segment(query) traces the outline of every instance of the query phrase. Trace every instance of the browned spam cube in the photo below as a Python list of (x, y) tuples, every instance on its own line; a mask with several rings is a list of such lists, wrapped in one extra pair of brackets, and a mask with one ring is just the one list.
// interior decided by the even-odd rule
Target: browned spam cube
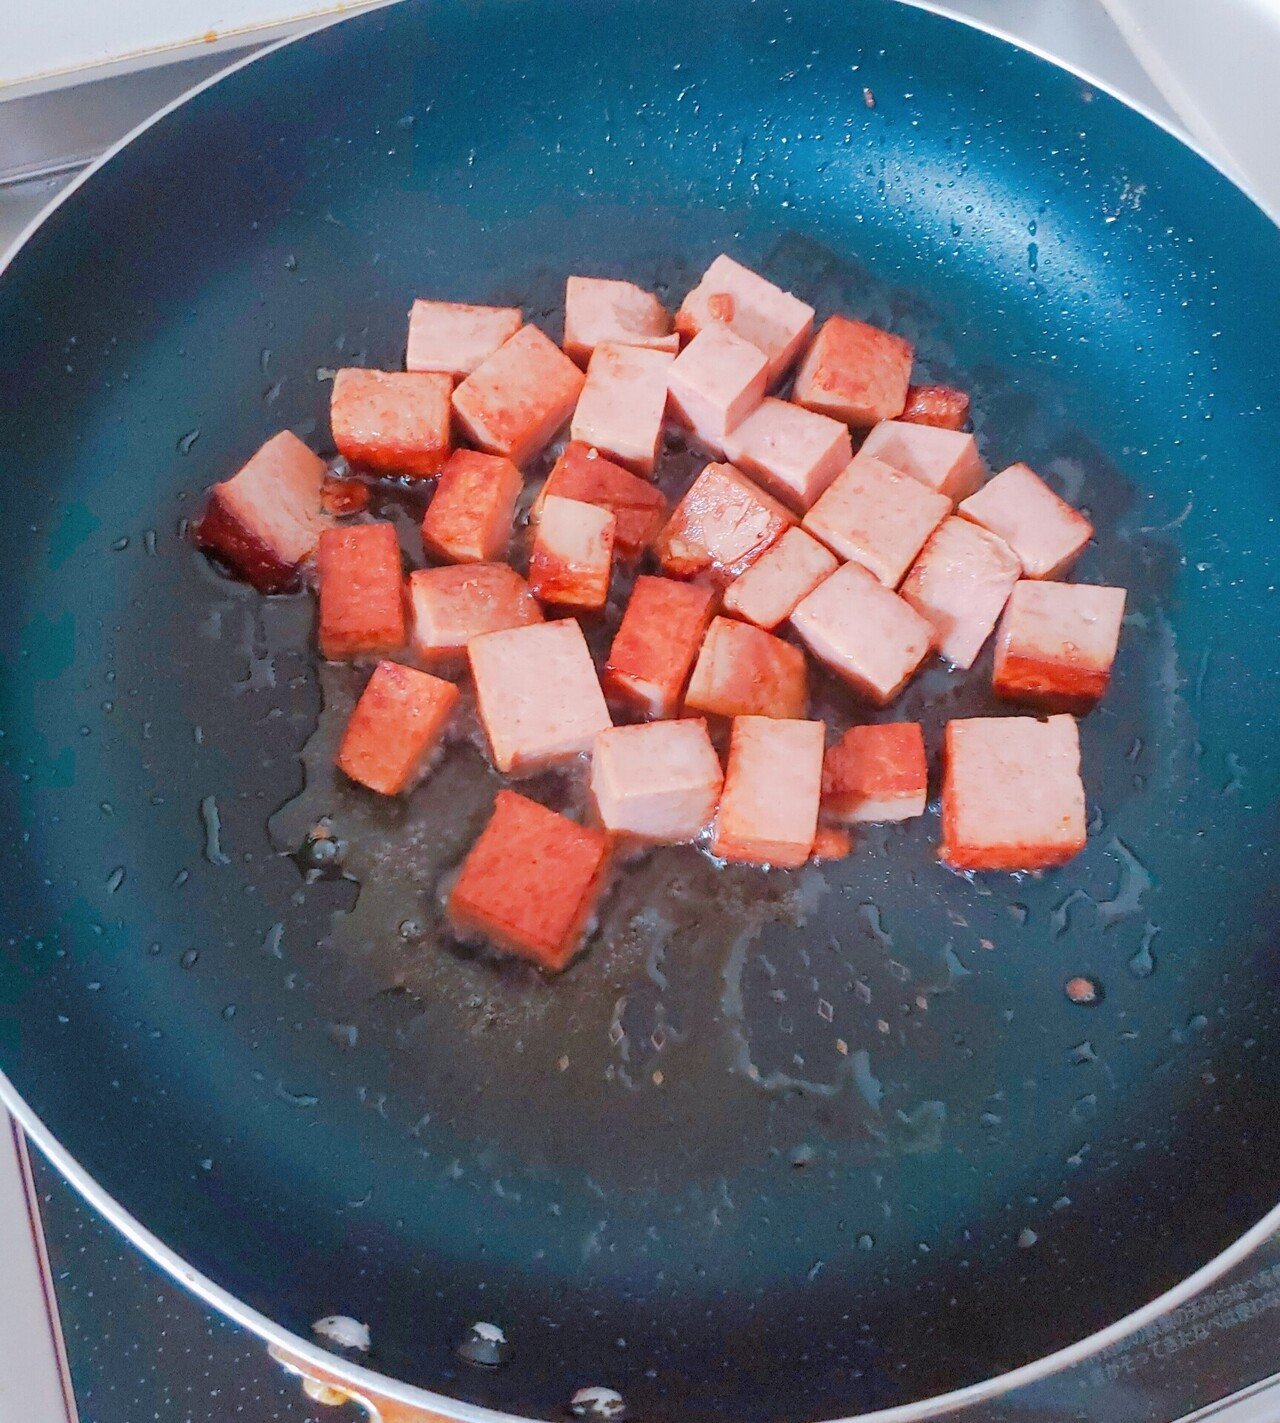
[(1124, 588), (1024, 580), (1015, 584), (997, 634), (993, 686), (999, 696), (1055, 710), (1087, 711), (1101, 698), (1107, 687), (1119, 639), (1126, 599)]
[(608, 860), (608, 838), (601, 830), (581, 825), (508, 789), (497, 793), (493, 816), (465, 859), (448, 900), (448, 912), (456, 928), (464, 934), (481, 934), (499, 949), (530, 960), (548, 972), (561, 972), (577, 951), (604, 885)]
[(806, 515), (803, 527), (842, 557), (863, 565), (888, 587), (895, 589), (935, 528), (951, 511), (951, 501), (874, 457), (860, 452)]
[(687, 295), (676, 317), (677, 330), (688, 340), (715, 323), (723, 326), (764, 353), (768, 362), (768, 385), (775, 386), (797, 357), (812, 331), (815, 312), (811, 306), (723, 253), (713, 261), (698, 285)]
[(843, 423), (770, 396), (723, 438), (726, 457), (794, 511), (804, 513), (849, 463), (852, 454), (849, 430)]
[(864, 697), (879, 705), (886, 705), (898, 694), (931, 649), (934, 632), (927, 621), (859, 564), (846, 563), (796, 606), (790, 622), (811, 652)]
[(808, 694), (806, 663), (802, 650), (759, 628), (719, 616), (712, 621), (698, 655), (685, 698), (685, 710), (725, 717), (748, 715), (796, 719), (804, 716)]
[(908, 389), (905, 407), (900, 419), (907, 422), (958, 431), (964, 429), (970, 419), (970, 399), (967, 393), (944, 385), (911, 385)]
[(712, 852), (725, 860), (794, 868), (810, 857), (817, 831), (822, 779), (824, 725), (821, 721), (787, 720), (746, 716), (733, 721), (724, 786), (711, 843)]
[(337, 450), (351, 463), (380, 474), (430, 478), (447, 459), (451, 448), (450, 415), (451, 376), (437, 373), (388, 372), (349, 368), (338, 371), (333, 381), (330, 410), (331, 429)]
[(459, 696), (457, 686), (430, 674), (389, 661), (380, 661), (350, 716), (337, 757), (337, 766), (353, 780), (382, 795), (399, 795), (421, 778), (440, 743)]
[(903, 821), (923, 814), (927, 804), (927, 764), (922, 728), (917, 722), (851, 726), (840, 741), (827, 750), (824, 765), (822, 815), (842, 823)]
[(589, 503), (552, 495), (542, 501), (533, 537), (529, 570), (529, 584), (542, 603), (580, 611), (599, 611), (608, 599), (616, 519), (611, 511)]
[(758, 489), (730, 464), (709, 463), (686, 493), (654, 544), (661, 569), (671, 577), (689, 579), (705, 574), (720, 587), (743, 573), (776, 542), (795, 519), (784, 507)]
[(441, 471), (435, 493), (425, 515), (421, 531), (426, 554), (450, 562), (490, 562), (503, 558), (510, 540), (515, 507), (524, 483), (517, 465), (505, 458), (468, 450), (456, 451)]
[(672, 329), (672, 317), (656, 296), (627, 281), (571, 275), (566, 282), (563, 350), (580, 366), (586, 367), (596, 347), (606, 342), (667, 352), (673, 355), (679, 348), (679, 337)]
[(537, 517), (542, 502), (552, 495), (594, 504), (613, 513), (615, 517), (614, 549), (618, 558), (632, 563), (648, 548), (666, 520), (669, 512), (666, 499), (653, 485), (606, 458), (591, 446), (571, 441), (552, 468), (532, 512)]
[(597, 733), (612, 724), (582, 629), (575, 620), (568, 619), (488, 633), (470, 640), (466, 649), (480, 716), (489, 742), (493, 763), (502, 773), (529, 773), (588, 754)]
[(720, 763), (703, 720), (684, 719), (611, 728), (598, 734), (592, 756), (591, 789), (601, 823), (608, 832), (651, 843), (689, 843), (698, 837), (715, 815), (723, 777)]
[(888, 420), (874, 426), (859, 452), (864, 456), (873, 456), (954, 502), (967, 498), (981, 486), (987, 471), (972, 434), (901, 420)]
[(433, 670), (452, 670), (462, 665), (466, 648), (472, 639), (487, 633), (543, 622), (543, 613), (529, 585), (509, 565), (497, 563), (472, 563), (416, 570), (409, 574), (410, 642), (416, 657)]
[(325, 530), (321, 535), (317, 552), (317, 567), (319, 578), (319, 641), (322, 655), (330, 661), (372, 656), (381, 657), (400, 649), (406, 641), (406, 620), (401, 552), (394, 526), (384, 521)]
[(652, 718), (676, 717), (689, 676), (715, 608), (715, 593), (703, 586), (644, 575), (638, 577), (610, 650), (602, 679), (608, 699), (620, 708)]
[(726, 588), (723, 601), (724, 609), (735, 616), (769, 631), (786, 620), (800, 601), (837, 568), (838, 560), (826, 547), (800, 528), (793, 527), (786, 530), (774, 545)]
[(810, 857), (817, 862), (841, 860), (852, 854), (854, 846), (852, 838), (849, 833), (837, 826), (818, 824)]
[(586, 379), (571, 421), (571, 439), (584, 443), (638, 474), (652, 475), (661, 439), (669, 371), (675, 357), (667, 352), (605, 342), (597, 346), (590, 359)]
[(1081, 777), (1078, 726), (1071, 716), (1059, 715), (1040, 721), (1028, 716), (952, 720), (946, 727), (940, 859), (956, 870), (1031, 871), (1059, 865), (1083, 849), (1086, 841), (1085, 795)]
[(952, 516), (939, 524), (900, 588), (901, 596), (933, 626), (937, 651), (955, 667), (970, 668), (993, 629), (1021, 572), (1018, 559), (1003, 540), (964, 519)]
[(669, 402), (673, 417), (688, 428), (713, 452), (723, 452), (725, 437), (761, 403), (767, 387), (768, 363), (763, 353), (719, 323), (706, 326), (678, 355), (668, 369)]
[(410, 314), (405, 364), (407, 371), (440, 372), (461, 380), (473, 371), (520, 329), (523, 319), (521, 309), (424, 300), (414, 301)]
[(268, 440), (230, 480), (214, 485), (193, 528), (193, 539), (262, 593), (280, 592), (297, 584), (304, 564), (313, 556), (321, 533), (334, 522), (323, 506), (326, 465), (294, 434), (285, 430)]
[(910, 343), (890, 332), (836, 314), (826, 321), (797, 369), (792, 399), (802, 406), (845, 422), (855, 428), (869, 428), (881, 420), (896, 419), (904, 411), (914, 352)]
[(1024, 464), (1014, 464), (998, 474), (981, 489), (960, 503), (958, 514), (1002, 538), (1016, 554), (1028, 579), (1061, 577), (1093, 535), (1093, 527), (1085, 517), (1057, 496), (1037, 473)]
[(538, 328), (527, 324), (477, 367), (453, 392), (453, 409), (462, 430), (481, 450), (508, 458), (518, 465), (526, 463), (544, 448), (571, 416), (584, 382), (578, 367)]

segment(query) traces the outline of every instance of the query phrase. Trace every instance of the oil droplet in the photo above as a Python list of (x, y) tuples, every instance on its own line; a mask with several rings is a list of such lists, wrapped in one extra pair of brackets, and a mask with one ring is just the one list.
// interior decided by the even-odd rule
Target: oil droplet
[(193, 969), (199, 959), (199, 951), (195, 949), (189, 949), (183, 953), (180, 959), (180, 964), (183, 969), (188, 970)]
[(570, 1410), (574, 1417), (604, 1421), (604, 1423), (618, 1423), (625, 1415), (625, 1404), (621, 1395), (615, 1390), (599, 1386), (592, 1386), (576, 1390), (570, 1401)]
[(1104, 996), (1102, 986), (1097, 980), (1079, 975), (1067, 981), (1064, 990), (1070, 1001), (1078, 1005), (1091, 1006), (1100, 1003)]
[(313, 1323), (312, 1331), (321, 1337), (343, 1348), (367, 1352), (371, 1346), (371, 1334), (368, 1326), (348, 1316), (336, 1315), (322, 1318)]
[(221, 1010), (221, 1016), (224, 1020), (229, 1021), (235, 1017), (237, 1009), (235, 1004), (228, 1004)]
[(857, 1241), (857, 1245), (860, 1250), (869, 1251), (873, 1249), (875, 1244), (874, 1237), (868, 1233), (863, 1233), (858, 1236)]
[(147, 555), (152, 556), (156, 555), (157, 537), (156, 529), (150, 528), (145, 530), (143, 536), (144, 548)]
[(189, 455), (200, 437), (201, 431), (197, 428), (189, 431), (182, 435), (177, 442), (177, 451), (184, 456)]
[(1090, 1041), (1086, 1040), (1073, 1047), (1070, 1053), (1070, 1059), (1073, 1065), (1082, 1065), (1094, 1062), (1098, 1060), (1097, 1054)]
[(119, 537), (112, 542), (110, 546), (113, 551), (124, 551), (129, 547), (130, 541), (128, 535)]
[(1027, 252), (1028, 254), (1028, 267), (1030, 271), (1034, 272), (1038, 271), (1038, 260), (1039, 252), (1037, 243), (1033, 242), (1028, 244)]
[(106, 888), (108, 893), (113, 894), (119, 890), (125, 881), (126, 875), (126, 871), (124, 867), (117, 867), (111, 873), (106, 882)]
[(296, 271), (298, 266), (297, 257), (290, 253), (285, 259), (284, 265), (287, 270), (292, 271)]
[(464, 1361), (488, 1368), (495, 1368), (506, 1362), (509, 1355), (509, 1345), (503, 1330), (498, 1326), (484, 1322), (475, 1322), (470, 1325), (455, 1351)]
[(1089, 1120), (1095, 1115), (1097, 1108), (1097, 1095), (1090, 1093), (1078, 1099), (1071, 1108), (1071, 1118), (1079, 1123)]
[(199, 809), (204, 831), (204, 857), (209, 863), (222, 866), (228, 865), (232, 862), (223, 851), (220, 844), (221, 830), (220, 817), (215, 797), (211, 795), (201, 799)]
[(1037, 1232), (1028, 1227), (1024, 1227), (1020, 1232), (1017, 1241), (1018, 1247), (1022, 1249), (1028, 1249), (1034, 1246), (1037, 1242), (1039, 1238)]

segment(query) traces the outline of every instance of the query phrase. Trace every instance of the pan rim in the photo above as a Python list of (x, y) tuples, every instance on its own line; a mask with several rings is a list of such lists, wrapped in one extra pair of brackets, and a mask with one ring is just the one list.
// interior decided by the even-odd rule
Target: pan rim
[[(0, 1101), (47, 1160), (83, 1200), (171, 1278), (203, 1302), (293, 1360), (337, 1376), (356, 1393), (428, 1411), (452, 1423), (532, 1423), (524, 1416), (465, 1402), (392, 1377), (334, 1355), (269, 1318), (190, 1265), (103, 1188), (41, 1120), (1, 1069)], [(1194, 1297), (1280, 1231), (1280, 1202), (1219, 1254), (1177, 1284), (1119, 1320), (1056, 1351), (1017, 1368), (939, 1395), (876, 1411), (832, 1419), (823, 1423), (917, 1423), (995, 1398), (1083, 1362)], [(320, 19), (233, 62), (189, 88), (121, 137), (81, 172), (31, 219), (0, 257), (0, 280), (41, 226), (84, 185), (134, 141), (174, 111), (224, 79), (275, 52), (332, 27), (395, 4), (399, 0), (371, 0), (357, 10)], [(1246, 183), (1225, 168), (1190, 135), (1143, 102), (1125, 94), (1086, 69), (1064, 61), (994, 23), (958, 13), (942, 0), (893, 0), (983, 33), (1070, 75), (1131, 110), (1194, 155), (1253, 205), (1268, 222), (1280, 229), (1280, 217)]]

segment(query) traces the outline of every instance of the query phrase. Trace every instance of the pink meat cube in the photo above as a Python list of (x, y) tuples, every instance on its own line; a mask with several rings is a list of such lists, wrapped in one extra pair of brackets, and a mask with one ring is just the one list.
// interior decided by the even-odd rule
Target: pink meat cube
[(684, 338), (693, 338), (713, 324), (720, 324), (764, 353), (768, 361), (768, 384), (775, 385), (794, 361), (811, 333), (815, 314), (812, 307), (722, 253), (713, 261), (698, 285), (686, 297), (676, 317), (676, 328)]
[(321, 532), (334, 522), (321, 506), (326, 465), (290, 431), (283, 431), (266, 442), (230, 480), (214, 485), (192, 533), (197, 544), (223, 561), (238, 575), (262, 593), (279, 592), (296, 584), (303, 564), (313, 556)]
[(498, 563), (474, 563), (411, 571), (409, 577), (410, 641), (417, 658), (435, 670), (453, 670), (462, 664), (467, 645), (474, 638), (488, 633), (543, 622), (543, 613), (529, 586), (509, 565)]
[(997, 475), (978, 492), (964, 500), (958, 511), (963, 517), (999, 536), (1014, 550), (1028, 578), (1056, 578), (1063, 574), (1093, 535), (1093, 527), (1085, 517), (1058, 497), (1034, 471), (1024, 464), (1014, 464)]
[(786, 620), (799, 602), (837, 568), (839, 562), (830, 551), (797, 526), (786, 530), (773, 546), (727, 587), (722, 604), (726, 611), (768, 631)]
[(811, 651), (857, 691), (878, 705), (885, 705), (895, 697), (932, 648), (932, 626), (896, 594), (882, 585), (870, 572), (854, 562), (843, 565), (803, 600), (792, 614), (791, 623)]
[(824, 724), (820, 721), (788, 720), (747, 716), (734, 720), (725, 780), (711, 845), (712, 852), (726, 860), (790, 867), (801, 865), (809, 858), (816, 837), (822, 778)]
[(776, 542), (795, 519), (786, 509), (756, 487), (731, 465), (714, 463), (706, 466), (682, 499), (656, 540), (655, 549), (662, 570), (672, 577), (690, 579), (706, 573), (720, 586), (741, 575)]
[(482, 449), (523, 464), (541, 451), (570, 417), (583, 386), (583, 375), (574, 364), (539, 328), (527, 324), (475, 369), (453, 392), (453, 410), (463, 431)]
[(768, 363), (763, 353), (725, 327), (714, 323), (703, 329), (674, 360), (668, 370), (668, 386), (673, 416), (685, 425), (713, 452), (722, 452), (725, 436), (745, 419), (762, 401), (767, 385)]
[(1124, 588), (1025, 580), (1015, 584), (997, 635), (993, 686), (999, 696), (1059, 710), (1086, 711), (1105, 693), (1118, 644), (1126, 599)]
[(703, 720), (687, 719), (619, 727), (602, 731), (596, 738), (592, 759), (591, 788), (600, 821), (607, 831), (657, 843), (687, 843), (693, 841), (709, 824), (716, 811), (723, 779), (720, 763)]
[(669, 373), (675, 359), (671, 353), (605, 342), (595, 348), (570, 426), (572, 439), (592, 447), (637, 474), (652, 475), (661, 439)]
[(852, 837), (840, 827), (820, 824), (817, 828), (811, 852), (811, 858), (817, 862), (841, 860), (852, 854), (854, 847)]
[(865, 440), (861, 453), (878, 459), (953, 501), (965, 499), (980, 487), (987, 473), (973, 435), (923, 424), (888, 419), (874, 427)]
[(425, 773), (432, 754), (440, 744), (460, 693), (455, 685), (427, 673), (384, 660), (377, 665), (349, 719), (337, 757), (337, 765), (348, 777), (383, 795), (396, 795), (411, 787)]
[(927, 764), (922, 728), (917, 722), (853, 726), (838, 743), (827, 750), (824, 765), (822, 814), (843, 823), (901, 821), (923, 814), (927, 804)]
[(838, 554), (867, 568), (887, 587), (895, 589), (935, 528), (951, 513), (951, 501), (874, 457), (860, 452), (805, 517), (804, 527)]
[(405, 643), (407, 632), (401, 551), (394, 526), (386, 521), (328, 529), (321, 534), (316, 554), (319, 583), (318, 639), (323, 657), (334, 660), (385, 655), (399, 650)]
[(954, 388), (941, 385), (913, 385), (908, 388), (906, 405), (900, 419), (907, 422), (956, 431), (964, 429), (970, 418), (970, 399), (967, 393)]
[(1081, 777), (1078, 727), (1073, 717), (1058, 714), (1043, 722), (1030, 717), (981, 718), (949, 721), (946, 730), (940, 859), (956, 870), (1030, 871), (1061, 864), (1084, 848), (1086, 840), (1085, 795)]
[(528, 773), (590, 752), (596, 733), (612, 724), (581, 627), (574, 619), (568, 619), (488, 633), (469, 641), (467, 651), (479, 711), (489, 742), (495, 767), (502, 772)]
[(517, 466), (506, 458), (460, 449), (446, 463), (423, 521), (421, 533), (427, 555), (454, 562), (493, 562), (505, 554), (511, 535), (514, 510), (524, 482)]
[(643, 575), (638, 577), (609, 653), (603, 679), (609, 699), (623, 708), (654, 718), (676, 717), (688, 678), (714, 610), (715, 594), (706, 587)]
[(416, 477), (434, 476), (448, 456), (451, 448), (450, 413), (451, 377), (435, 373), (403, 373), (349, 368), (338, 371), (333, 381), (330, 409), (331, 430), (337, 450), (353, 464), (380, 474)]
[(555, 463), (531, 512), (536, 520), (542, 501), (553, 495), (597, 505), (615, 514), (615, 553), (621, 559), (632, 563), (648, 548), (669, 514), (666, 498), (654, 486), (607, 459), (592, 447), (578, 442), (570, 442)]
[(770, 396), (723, 439), (725, 454), (738, 467), (755, 478), (791, 509), (803, 514), (826, 489), (851, 459), (851, 441), (848, 428), (842, 423)]
[(566, 284), (563, 350), (580, 366), (585, 368), (596, 346), (607, 342), (674, 353), (679, 350), (679, 336), (673, 332), (671, 315), (654, 295), (627, 281), (569, 275)]
[(993, 629), (1021, 572), (1018, 559), (1002, 539), (958, 517), (949, 517), (935, 531), (901, 587), (901, 595), (934, 629), (936, 647), (942, 656), (958, 668), (970, 668)]
[(856, 428), (869, 428), (881, 420), (898, 418), (904, 411), (914, 352), (910, 343), (887, 331), (836, 314), (826, 321), (797, 370), (793, 398), (798, 404), (840, 420)]
[(752, 625), (719, 616), (712, 621), (698, 656), (685, 698), (686, 710), (727, 717), (756, 716), (794, 719), (805, 715), (808, 692), (805, 656), (799, 648)]
[(407, 371), (440, 372), (460, 380), (472, 372), (518, 331), (524, 321), (520, 309), (423, 300), (414, 301), (410, 314), (405, 365)]
[(545, 604), (583, 611), (599, 611), (608, 599), (616, 521), (613, 512), (595, 505), (554, 495), (543, 500), (533, 537), (528, 581), (539, 599)]

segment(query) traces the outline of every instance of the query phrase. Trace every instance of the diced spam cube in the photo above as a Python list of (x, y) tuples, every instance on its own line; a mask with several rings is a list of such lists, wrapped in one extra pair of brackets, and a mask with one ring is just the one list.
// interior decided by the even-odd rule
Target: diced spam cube
[(682, 499), (654, 545), (660, 565), (670, 577), (693, 578), (705, 573), (721, 586), (741, 574), (764, 554), (795, 521), (786, 509), (757, 488), (731, 465), (714, 463), (706, 466)]
[(527, 324), (477, 367), (453, 392), (453, 409), (461, 427), (478, 447), (522, 465), (538, 453), (569, 419), (581, 391), (584, 377), (571, 360), (538, 328)]
[(585, 367), (597, 346), (607, 342), (674, 353), (679, 350), (679, 337), (672, 329), (672, 318), (657, 297), (630, 282), (571, 275), (566, 282), (563, 350), (580, 366)]
[(406, 621), (401, 553), (394, 525), (381, 522), (330, 529), (321, 534), (317, 552), (317, 567), (319, 578), (319, 641), (322, 654), (328, 661), (383, 655), (400, 650), (406, 639)]
[(521, 328), (524, 319), (520, 309), (423, 300), (414, 301), (410, 314), (405, 366), (407, 371), (441, 372), (460, 380), (470, 374)]
[(480, 933), (500, 949), (530, 960), (550, 973), (562, 971), (577, 950), (605, 883), (609, 839), (600, 829), (583, 826), (510, 790), (497, 793), (493, 816), (464, 861), (448, 901), (448, 914), (461, 933)]
[(534, 533), (529, 570), (529, 583), (542, 603), (584, 611), (603, 609), (608, 597), (616, 519), (612, 512), (595, 505), (553, 495), (543, 501)]
[(809, 858), (816, 836), (822, 777), (824, 726), (821, 721), (785, 720), (747, 716), (734, 720), (725, 780), (711, 846), (713, 853), (727, 860), (795, 868)]
[(693, 338), (713, 323), (722, 325), (764, 353), (768, 361), (768, 383), (774, 386), (793, 362), (813, 330), (814, 308), (722, 253), (712, 263), (697, 286), (685, 298), (676, 317), (676, 328), (684, 338)]
[(492, 562), (504, 556), (511, 536), (514, 510), (524, 482), (517, 466), (506, 458), (467, 450), (456, 451), (442, 469), (435, 493), (424, 517), (421, 533), (427, 555), (454, 562)]
[(848, 428), (840, 422), (784, 401), (768, 397), (723, 439), (725, 454), (737, 467), (753, 477), (791, 509), (803, 514), (847, 465), (851, 457), (851, 442)]
[(878, 705), (885, 705), (896, 696), (930, 650), (933, 636), (930, 624), (896, 594), (882, 585), (870, 572), (854, 562), (843, 565), (803, 600), (792, 614), (791, 623), (812, 652), (857, 691)]
[(292, 433), (284, 430), (266, 442), (230, 480), (214, 485), (192, 533), (197, 544), (214, 554), (261, 593), (279, 592), (296, 584), (303, 564), (313, 555), (321, 532), (334, 523), (321, 505), (326, 466), (323, 461)]
[(1081, 777), (1078, 727), (1073, 717), (1059, 715), (1042, 722), (1030, 717), (981, 718), (950, 721), (946, 728), (940, 859), (956, 870), (1029, 871), (1061, 864), (1084, 848), (1086, 840), (1085, 796)]
[(927, 803), (927, 765), (922, 728), (917, 722), (851, 726), (839, 742), (827, 750), (824, 765), (822, 808), (823, 815), (842, 823), (902, 821), (923, 814)]
[(733, 334), (728, 328), (714, 323), (704, 328), (673, 361), (668, 371), (668, 385), (672, 414), (714, 452), (723, 452), (725, 435), (741, 423), (762, 401), (767, 385), (768, 361), (756, 347)]
[(800, 601), (837, 568), (839, 562), (827, 548), (797, 526), (786, 530), (774, 545), (726, 588), (723, 604), (726, 611), (768, 631), (786, 620)]
[(1018, 559), (1002, 539), (967, 521), (953, 516), (945, 520), (933, 534), (900, 588), (901, 596), (933, 626), (937, 651), (957, 668), (970, 668), (993, 629), (1021, 572)]
[(799, 648), (756, 627), (719, 616), (712, 621), (698, 655), (685, 700), (686, 710), (721, 716), (756, 716), (794, 719), (803, 717), (807, 704), (807, 677), (805, 656)]
[(359, 479), (341, 479), (327, 476), (321, 489), (321, 503), (326, 513), (339, 517), (345, 517), (361, 513), (368, 507), (371, 495), (369, 485)]
[(467, 645), (474, 638), (492, 632), (543, 622), (543, 613), (529, 585), (509, 565), (498, 563), (474, 563), (416, 570), (409, 574), (410, 640), (415, 655), (430, 667), (449, 671), (461, 665)]
[(820, 824), (816, 831), (811, 856), (816, 861), (831, 861), (847, 858), (853, 851), (853, 840), (847, 832), (839, 827)]
[(571, 619), (494, 632), (472, 639), (466, 647), (480, 715), (487, 734), (495, 767), (502, 772), (528, 772), (590, 752), (596, 733), (612, 724), (581, 627)]
[(838, 554), (867, 568), (888, 588), (896, 587), (936, 526), (951, 512), (951, 501), (874, 457), (861, 452), (805, 516), (804, 527)]
[(904, 410), (914, 352), (910, 343), (892, 333), (836, 314), (826, 321), (799, 366), (792, 398), (800, 405), (841, 420), (856, 428), (869, 428), (881, 420), (898, 418)]
[(590, 446), (572, 441), (556, 462), (533, 508), (533, 517), (537, 517), (542, 501), (553, 495), (596, 505), (615, 514), (615, 553), (621, 559), (634, 562), (649, 546), (669, 515), (667, 501), (654, 486), (607, 459)]
[(970, 398), (965, 392), (944, 385), (912, 385), (908, 389), (905, 407), (900, 419), (906, 422), (957, 431), (964, 429), (970, 417)]
[(606, 694), (617, 705), (652, 718), (676, 717), (687, 681), (714, 610), (715, 594), (706, 587), (643, 575), (638, 577), (609, 653), (603, 677)]
[(1118, 643), (1126, 598), (1124, 588), (1024, 580), (1015, 585), (997, 634), (993, 685), (999, 696), (1059, 710), (1087, 711), (1106, 691)]
[(381, 795), (398, 795), (423, 775), (431, 756), (440, 743), (459, 696), (458, 688), (448, 681), (390, 661), (380, 661), (350, 716), (337, 757), (337, 765), (349, 777)]
[(980, 487), (987, 474), (974, 435), (903, 420), (888, 420), (872, 428), (862, 447), (861, 454), (875, 457), (953, 501), (965, 499)]
[(446, 460), (451, 449), (450, 414), (451, 376), (435, 373), (403, 373), (349, 368), (338, 371), (333, 381), (330, 410), (331, 429), (337, 450), (354, 464), (381, 474), (420, 477), (432, 477)]
[(667, 379), (675, 357), (667, 352), (605, 342), (596, 347), (587, 370), (587, 377), (571, 421), (571, 436), (637, 473), (651, 475), (656, 461), (667, 398)]
[(1015, 551), (1028, 578), (1056, 578), (1063, 574), (1093, 535), (1093, 527), (1085, 517), (1058, 497), (1034, 471), (1024, 464), (1014, 464), (997, 475), (979, 491), (962, 502), (958, 513), (1000, 537)]
[(618, 727), (601, 732), (596, 739), (592, 758), (591, 787), (600, 820), (606, 830), (655, 843), (685, 843), (693, 841), (709, 824), (716, 811), (722, 783), (721, 764), (703, 722), (697, 718)]

